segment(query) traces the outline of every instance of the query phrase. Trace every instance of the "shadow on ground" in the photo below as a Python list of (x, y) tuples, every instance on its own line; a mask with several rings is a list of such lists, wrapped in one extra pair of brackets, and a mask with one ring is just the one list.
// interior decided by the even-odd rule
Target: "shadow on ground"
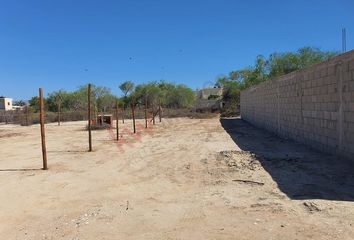
[(37, 168), (39, 169), (0, 169), (0, 172), (15, 172), (20, 171), (18, 172), (27, 171), (31, 171), (44, 170), (41, 168)]
[(269, 132), (257, 128), (251, 125), (239, 118), (233, 119), (221, 119), (220, 121), (222, 126), (231, 137), (236, 144), (244, 151), (248, 151), (255, 154), (265, 170), (269, 173), (280, 189), (283, 192), (290, 198), (299, 200), (310, 199), (320, 199), (346, 201), (354, 201), (354, 162), (337, 159), (337, 157), (326, 154), (320, 153), (310, 149), (303, 145), (290, 140), (284, 140)]

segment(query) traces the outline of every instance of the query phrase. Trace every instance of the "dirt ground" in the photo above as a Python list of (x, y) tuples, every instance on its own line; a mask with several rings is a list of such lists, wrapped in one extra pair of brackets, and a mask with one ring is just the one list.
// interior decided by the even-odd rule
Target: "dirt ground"
[(93, 131), (93, 152), (88, 152), (87, 134), (84, 122), (67, 122), (59, 126), (47, 123), (46, 128), (49, 171), (41, 170), (41, 158), (39, 126), (24, 127), (12, 125), (0, 125), (0, 239), (96, 239), (290, 239), (354, 239), (354, 168), (352, 164), (308, 149), (291, 141), (280, 139), (269, 133), (257, 129), (238, 119), (199, 119), (175, 118), (166, 119), (147, 130), (142, 129), (143, 121), (139, 120), (138, 135), (131, 134), (131, 121), (120, 125), (123, 139), (118, 142), (112, 140), (116, 131), (103, 130)]

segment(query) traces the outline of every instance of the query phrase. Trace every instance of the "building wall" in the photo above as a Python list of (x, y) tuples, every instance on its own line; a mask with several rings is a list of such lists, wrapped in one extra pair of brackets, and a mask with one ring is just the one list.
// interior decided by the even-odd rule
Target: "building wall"
[(0, 109), (5, 110), (12, 110), (13, 106), (12, 105), (12, 99), (10, 98), (0, 98)]
[(211, 95), (216, 95), (221, 97), (223, 92), (223, 89), (221, 88), (204, 88), (206, 89), (202, 89), (198, 91), (197, 96), (200, 99), (209, 99), (207, 98)]
[(276, 79), (268, 81), (247, 89), (241, 92), (241, 117), (252, 124), (276, 133), (281, 136), (292, 139), (324, 152), (333, 153), (354, 160), (354, 51), (346, 53), (327, 61), (300, 71), (294, 72)]

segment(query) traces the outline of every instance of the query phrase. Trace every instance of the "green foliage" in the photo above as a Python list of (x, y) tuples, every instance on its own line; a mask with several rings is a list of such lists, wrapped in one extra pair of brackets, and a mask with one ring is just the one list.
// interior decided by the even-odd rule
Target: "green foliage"
[(69, 110), (69, 106), (68, 101), (69, 101), (70, 93), (64, 92), (66, 91), (58, 90), (60, 91), (50, 93), (46, 99), (47, 106), (48, 110), (53, 112), (57, 111), (57, 107), (60, 101), (62, 107), (62, 111)]
[(208, 96), (208, 100), (212, 100), (219, 99), (219, 95), (212, 95), (212, 94)]
[(109, 109), (114, 107), (114, 102), (115, 104), (116, 97), (112, 94), (110, 89), (105, 87), (98, 87), (93, 85), (92, 92), (93, 102), (97, 103), (96, 104), (96, 107), (99, 112), (105, 112)]
[(130, 81), (126, 81), (122, 83), (119, 87), (122, 92), (123, 92), (124, 96), (125, 97), (134, 90), (134, 83)]
[[(34, 112), (38, 112), (40, 108), (40, 104), (39, 97), (37, 96), (32, 97), (29, 101), (29, 104), (32, 110), (33, 108)], [(44, 98), (44, 103), (46, 103), (45, 99)]]
[(185, 108), (193, 106), (195, 103), (195, 98), (196, 98), (195, 94), (191, 89), (186, 86), (182, 84), (178, 85), (177, 84), (174, 88), (169, 90), (167, 95), (165, 99), (165, 103), (167, 107), (181, 108)]
[[(77, 91), (72, 92), (68, 92), (61, 90), (50, 93), (45, 100), (45, 106), (47, 111), (54, 112), (58, 111), (58, 106), (60, 102), (62, 112), (75, 111), (86, 111), (87, 107), (88, 100), (87, 96), (88, 86), (86, 85), (79, 87)], [(93, 108), (98, 112), (105, 112), (109, 109), (113, 107), (115, 102), (116, 97), (111, 93), (111, 90), (105, 87), (100, 87), (93, 85), (91, 87), (91, 100)], [(33, 97), (29, 102), (31, 107), (36, 111), (40, 110), (39, 109), (39, 97)]]
[(271, 54), (267, 63), (269, 70), (269, 77), (272, 78), (287, 74), (294, 71), (299, 70), (320, 62), (325, 61), (336, 55), (336, 52), (323, 52), (316, 48), (305, 47), (300, 49), (294, 53), (289, 52), (283, 53), (277, 53)]
[[(101, 87), (93, 85), (91, 85), (91, 102), (94, 108), (97, 112), (105, 112), (109, 109), (113, 107), (115, 102), (116, 97), (112, 94), (110, 89), (105, 87)], [(70, 94), (68, 101), (69, 105), (69, 108), (76, 111), (82, 110), (86, 110), (88, 102), (87, 94), (88, 90), (88, 86), (86, 84), (85, 86), (81, 86), (78, 90)]]
[[(177, 85), (163, 81), (158, 82), (152, 82), (145, 84), (140, 84), (134, 90), (134, 84), (130, 82), (129, 84), (127, 82), (121, 85), (125, 85), (123, 93), (125, 95), (119, 100), (120, 106), (129, 107), (133, 102), (137, 105), (141, 105), (145, 104), (145, 98), (148, 102), (149, 107), (155, 106), (156, 109), (160, 101), (163, 107), (185, 108), (193, 106), (195, 99), (195, 94), (191, 89), (183, 85)], [(59, 103), (60, 103), (62, 113), (69, 112), (78, 112), (87, 110), (88, 99), (87, 95), (88, 85), (80, 86), (75, 92), (69, 92), (61, 90), (50, 93), (45, 99), (45, 107), (48, 112), (57, 112)], [(111, 92), (109, 88), (91, 85), (91, 100), (92, 106), (95, 112), (107, 112), (111, 110), (115, 107), (115, 102), (117, 98)], [(29, 101), (31, 107), (37, 112), (39, 111), (39, 98), (36, 96)]]
[(149, 106), (157, 106), (161, 100), (161, 105), (165, 107), (180, 108), (185, 108), (193, 106), (195, 102), (195, 95), (193, 90), (184, 85), (176, 85), (162, 80), (159, 82), (152, 82), (145, 84), (138, 85), (132, 95), (133, 95), (137, 102), (144, 104), (146, 98)]
[(241, 90), (268, 80), (302, 69), (329, 59), (336, 55), (336, 52), (325, 52), (318, 49), (318, 48), (305, 47), (300, 49), (296, 52), (276, 53), (271, 54), (268, 59), (267, 59), (262, 56), (257, 56), (254, 66), (230, 72), (228, 76), (219, 77), (216, 82), (216, 86), (224, 88), (223, 97), (227, 111), (231, 111), (228, 108), (240, 105), (239, 104)]
[(26, 102), (22, 100), (17, 100), (19, 101), (14, 101), (13, 104), (15, 106), (25, 106), (26, 104)]
[(145, 104), (145, 101), (147, 101), (149, 105), (155, 104), (153, 105), (158, 105), (158, 101), (161, 99), (162, 95), (162, 91), (159, 87), (157, 82), (151, 82), (147, 84), (141, 84), (137, 86), (133, 94), (132, 94), (134, 98), (136, 101), (136, 103)]

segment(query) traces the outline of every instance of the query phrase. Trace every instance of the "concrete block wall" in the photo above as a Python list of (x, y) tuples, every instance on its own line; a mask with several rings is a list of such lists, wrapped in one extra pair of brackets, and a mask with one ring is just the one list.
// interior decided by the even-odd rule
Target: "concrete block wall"
[(315, 65), (303, 70), (297, 71), (273, 80), (268, 81), (247, 89), (241, 92), (241, 118), (256, 126), (269, 130), (283, 137), (292, 139), (324, 152), (336, 154), (350, 159), (354, 161), (354, 50), (340, 55), (328, 61)]

